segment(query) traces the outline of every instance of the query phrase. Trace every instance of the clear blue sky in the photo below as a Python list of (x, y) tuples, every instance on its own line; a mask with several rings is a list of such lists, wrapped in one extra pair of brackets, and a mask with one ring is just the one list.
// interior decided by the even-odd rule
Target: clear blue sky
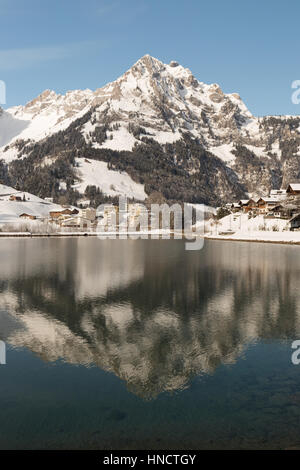
[(65, 0), (0, 0), (1, 27), (0, 32), (0, 80), (5, 80), (7, 87), (7, 106), (26, 103), (45, 89), (53, 89), (61, 94), (70, 89), (85, 88), (95, 89), (117, 78), (142, 56), (148, 53), (167, 63), (172, 59), (191, 69), (198, 79), (207, 83), (219, 83), (224, 92), (238, 92), (253, 114), (300, 114), (300, 106), (291, 103), (291, 83), (300, 78), (299, 56), (300, 52), (300, 0), (294, 0), (242, 0)]

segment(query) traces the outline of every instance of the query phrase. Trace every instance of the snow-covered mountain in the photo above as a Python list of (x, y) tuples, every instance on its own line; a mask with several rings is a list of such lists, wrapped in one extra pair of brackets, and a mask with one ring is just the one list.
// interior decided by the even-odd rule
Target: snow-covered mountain
[[(133, 178), (133, 183), (144, 184), (144, 192), (161, 191), (167, 199), (172, 199), (180, 189), (179, 199), (187, 198), (192, 202), (205, 202), (212, 203), (249, 193), (256, 194), (267, 191), (299, 176), (300, 117), (270, 117), (258, 118), (252, 115), (237, 93), (224, 94), (217, 84), (208, 85), (197, 80), (190, 70), (173, 61), (167, 65), (146, 54), (117, 80), (97, 90), (70, 91), (64, 96), (48, 90), (26, 105), (3, 110), (0, 117), (0, 158), (10, 163), (21, 157), (35, 167), (53, 164), (56, 159), (76, 150), (76, 157), (100, 160), (107, 163), (111, 171), (120, 170), (126, 178)], [(92, 181), (107, 193), (107, 172), (100, 172)], [(85, 188), (85, 174), (75, 173), (75, 187)], [(125, 159), (119, 152), (127, 152)], [(120, 193), (117, 189), (112, 195)]]

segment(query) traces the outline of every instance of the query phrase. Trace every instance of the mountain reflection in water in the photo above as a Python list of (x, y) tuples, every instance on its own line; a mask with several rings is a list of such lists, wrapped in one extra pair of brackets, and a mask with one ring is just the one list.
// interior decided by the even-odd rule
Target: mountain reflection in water
[(145, 399), (153, 398), (164, 391), (174, 391), (186, 387), (194, 376), (214, 372), (219, 365), (235, 363), (249, 343), (259, 340), (295, 339), (300, 333), (300, 319), (298, 303), (299, 247), (264, 244), (206, 241), (203, 251), (184, 251), (184, 242), (159, 240), (113, 240), (83, 239), (1, 240), (0, 249), (1, 264), (0, 281), (0, 338), (15, 347), (28, 349), (46, 361), (53, 362), (59, 360), (72, 364), (93, 365), (112, 372), (126, 382), (130, 391)]

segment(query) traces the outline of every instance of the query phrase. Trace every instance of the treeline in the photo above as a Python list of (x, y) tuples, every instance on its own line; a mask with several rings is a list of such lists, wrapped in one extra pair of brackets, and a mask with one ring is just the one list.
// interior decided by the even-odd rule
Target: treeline
[(244, 190), (221, 160), (206, 152), (199, 143), (184, 135), (181, 141), (163, 146), (148, 137), (143, 137), (141, 144), (135, 145), (132, 151), (116, 151), (108, 149), (83, 148), (78, 151), (78, 157), (108, 162), (109, 169), (127, 172), (134, 181), (145, 185), (145, 190), (148, 195), (156, 191), (161, 193), (166, 200), (182, 201), (195, 203), (218, 204), (222, 201), (216, 191), (224, 182), (232, 188), (232, 192), (238, 197), (244, 196)]

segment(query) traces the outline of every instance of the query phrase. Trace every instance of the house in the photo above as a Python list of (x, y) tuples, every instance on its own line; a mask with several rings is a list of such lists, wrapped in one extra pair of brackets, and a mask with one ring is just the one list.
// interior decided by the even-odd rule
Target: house
[(257, 202), (253, 199), (249, 199), (247, 203), (243, 205), (243, 211), (247, 213), (248, 212), (255, 210), (257, 207)]
[(90, 200), (85, 199), (81, 199), (77, 201), (77, 205), (82, 208), (85, 208), (90, 206)]
[(78, 216), (74, 217), (71, 217), (61, 220), (60, 225), (61, 227), (68, 228), (77, 228), (86, 229), (90, 227), (91, 225), (91, 221), (82, 217)]
[(290, 218), (298, 214), (299, 212), (299, 207), (297, 205), (293, 204), (286, 204), (284, 207), (287, 214), (287, 217)]
[(300, 195), (300, 183), (293, 183), (289, 184), (286, 191), (287, 195), (291, 196), (296, 195)]
[(139, 227), (140, 229), (142, 224), (143, 229), (147, 229), (148, 227), (148, 211), (146, 207), (142, 204), (137, 203), (133, 203), (128, 205), (128, 226), (129, 226), (136, 229)]
[(57, 219), (61, 217), (63, 215), (71, 215), (71, 211), (65, 212), (67, 211), (50, 211), (49, 214), (50, 218), (53, 219)]
[(118, 225), (120, 217), (121, 219), (123, 218), (122, 211), (121, 209), (121, 214), (119, 214), (119, 207), (112, 204), (108, 204), (106, 205), (102, 205), (101, 210), (96, 211), (96, 216), (98, 220), (98, 226), (105, 229), (106, 230), (115, 230)]
[(10, 201), (18, 202), (22, 202), (22, 197), (20, 196), (15, 195), (11, 195), (9, 198)]
[(238, 212), (240, 211), (240, 207), (239, 203), (232, 203), (231, 205), (231, 209), (233, 213)]
[(37, 217), (36, 216), (25, 213), (22, 214), (18, 217), (20, 218), (30, 220), (36, 220)]
[(50, 211), (49, 214), (50, 218), (54, 219), (58, 219), (58, 218), (72, 215), (76, 215), (80, 212), (76, 209), (72, 209), (68, 208), (60, 211)]
[[(255, 202), (251, 199), (243, 199), (238, 202), (239, 209), (243, 211), (244, 212), (249, 212), (251, 209), (251, 205)], [(249, 205), (250, 203), (250, 207)]]
[(111, 218), (112, 215), (116, 216), (116, 215), (118, 212), (118, 206), (114, 206), (113, 204), (106, 204), (108, 205), (103, 205), (101, 211), (99, 211), (96, 213), (96, 217)]
[(259, 200), (257, 202), (257, 208), (259, 213), (265, 213), (267, 209), (267, 204), (264, 198), (259, 198)]
[(272, 189), (270, 192), (269, 197), (274, 198), (278, 197), (278, 200), (283, 199), (286, 197), (286, 190), (284, 189)]
[(295, 215), (289, 222), (290, 226), (290, 229), (291, 231), (296, 230), (300, 228), (300, 214)]
[(281, 218), (288, 218), (288, 212), (286, 208), (282, 205), (281, 204), (277, 204), (277, 205), (270, 209), (267, 215), (270, 217)]
[(277, 205), (278, 205), (278, 199), (273, 197), (261, 197), (257, 202), (257, 208), (259, 213), (264, 214), (268, 212)]
[(240, 208), (243, 209), (245, 208), (243, 207), (246, 207), (249, 201), (249, 199), (245, 200), (240, 200), (239, 203), (238, 202)]
[(90, 222), (94, 222), (96, 219), (96, 209), (92, 208), (86, 208), (81, 211), (81, 214), (83, 218), (92, 221)]
[[(237, 206), (241, 209), (246, 213), (256, 209), (257, 207), (257, 201), (251, 198), (247, 200), (240, 200)], [(233, 208), (235, 208), (234, 206)]]

